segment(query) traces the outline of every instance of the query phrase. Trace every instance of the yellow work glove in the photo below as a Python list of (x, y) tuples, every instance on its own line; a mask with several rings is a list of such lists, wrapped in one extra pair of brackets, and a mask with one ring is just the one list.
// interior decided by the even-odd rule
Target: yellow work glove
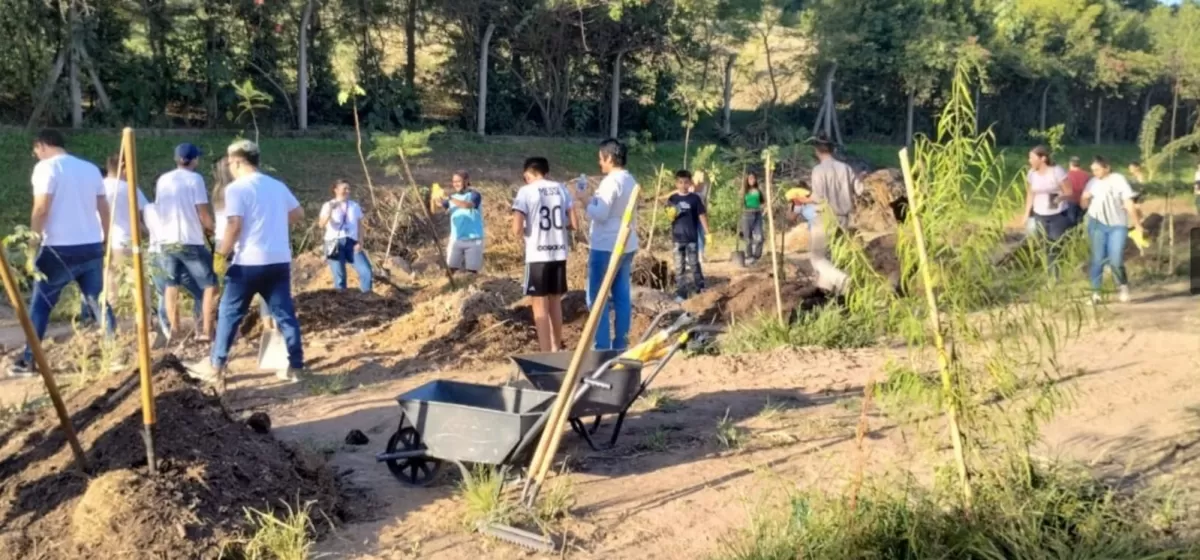
[(673, 221), (677, 214), (677, 209), (673, 206), (668, 206), (665, 210), (667, 217), (669, 221)]
[(705, 238), (705, 245), (707, 246), (711, 246), (713, 242), (712, 234), (710, 233), (706, 233)]
[(1150, 243), (1145, 237), (1143, 230), (1139, 227), (1130, 229), (1129, 233), (1129, 237), (1138, 249), (1140, 253), (1144, 253), (1144, 250), (1149, 247)]
[(433, 183), (431, 187), (430, 200), (430, 211), (436, 212), (442, 201), (446, 196), (443, 189), (439, 183)]

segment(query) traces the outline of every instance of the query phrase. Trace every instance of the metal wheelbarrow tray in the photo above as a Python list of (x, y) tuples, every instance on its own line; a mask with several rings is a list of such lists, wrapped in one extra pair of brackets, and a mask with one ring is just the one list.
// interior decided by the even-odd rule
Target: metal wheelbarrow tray
[[(694, 334), (721, 332), (718, 328), (690, 324), (691, 317), (683, 314), (671, 331), (685, 331), (688, 336), (673, 342), (664, 357), (655, 361), (643, 362), (621, 358), (622, 351), (589, 351), (584, 355), (580, 370), (580, 384), (589, 384), (592, 388), (574, 402), (570, 409), (568, 420), (572, 428), (594, 450), (600, 451), (592, 437), (600, 426), (603, 416), (618, 415), (606, 449), (615, 445), (629, 409), (682, 347), (687, 339)], [(526, 354), (510, 357), (517, 369), (534, 389), (558, 393), (572, 358), (573, 351), (559, 352)], [(680, 312), (668, 311), (659, 314), (652, 322), (640, 342), (645, 342), (655, 334), (657, 326), (668, 316)], [(643, 380), (642, 372), (649, 365), (654, 370)], [(582, 418), (594, 417), (591, 427), (585, 426)]]
[(403, 482), (423, 487), (435, 481), (443, 461), (455, 462), (465, 478), (469, 478), (468, 463), (509, 467), (527, 460), (532, 448), (530, 444), (542, 431), (556, 393), (512, 387), (498, 387), (438, 379), (396, 397), (402, 412), (398, 430), (391, 436), (385, 452), (377, 455), (377, 460), (385, 463), (394, 475)]

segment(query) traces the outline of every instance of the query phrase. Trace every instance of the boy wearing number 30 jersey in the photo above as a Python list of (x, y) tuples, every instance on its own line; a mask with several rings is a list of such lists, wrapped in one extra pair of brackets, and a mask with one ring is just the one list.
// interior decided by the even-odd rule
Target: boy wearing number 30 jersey
[(546, 179), (549, 172), (549, 162), (540, 156), (525, 160), (523, 177), (527, 183), (518, 192), (513, 204), (513, 233), (524, 237), (526, 249), (524, 291), (531, 299), (540, 350), (544, 352), (559, 351), (562, 347), (562, 297), (567, 291), (567, 258), (570, 240), (570, 231), (576, 227), (571, 195), (563, 185)]

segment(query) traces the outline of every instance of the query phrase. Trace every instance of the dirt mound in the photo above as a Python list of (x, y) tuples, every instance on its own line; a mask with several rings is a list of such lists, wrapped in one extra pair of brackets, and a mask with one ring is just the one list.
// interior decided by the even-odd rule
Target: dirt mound
[(397, 291), (396, 295), (387, 298), (373, 293), (363, 293), (356, 290), (334, 290), (330, 289), (297, 294), (294, 299), (298, 318), (303, 328), (311, 333), (327, 330), (358, 330), (372, 328), (382, 325), (410, 311), (412, 307), (406, 296)]
[(893, 280), (899, 280), (901, 265), (896, 249), (897, 245), (897, 236), (893, 233), (873, 238), (864, 246), (864, 252), (874, 268), (880, 275)]
[[(776, 313), (776, 302), (773, 276), (766, 273), (751, 273), (737, 278), (724, 287), (702, 293), (684, 302), (683, 308), (697, 317), (703, 322), (731, 322), (751, 320), (760, 315)], [(789, 279), (780, 284), (780, 292), (785, 317), (793, 317), (797, 310), (811, 309), (827, 301), (827, 295), (811, 283), (810, 279), (798, 270), (793, 270), (787, 275)]]
[(341, 516), (341, 503), (333, 475), (317, 463), (306, 461), (269, 435), (255, 434), (248, 426), (231, 418), (216, 398), (202, 392), (183, 378), (178, 361), (169, 356), (155, 365), (158, 422), (154, 433), (160, 473), (150, 478), (146, 466), (137, 372), (113, 375), (86, 387), (66, 402), (83, 447), (88, 454), (95, 478), (89, 479), (73, 469), (73, 456), (49, 409), (28, 423), (10, 429), (0, 437), (0, 522), (6, 529), (0, 541), (0, 558), (116, 558), (147, 557), (170, 559), (216, 558), (222, 545), (246, 531), (245, 508), (268, 510), (290, 503), (313, 501), (313, 507), (336, 519)]
[(856, 208), (853, 218), (855, 228), (863, 231), (874, 232), (894, 231), (897, 226), (896, 212), (893, 203), (904, 198), (905, 190), (901, 171), (897, 169), (882, 169), (869, 174), (863, 179), (864, 189), (862, 194), (857, 197)]
[[(1176, 244), (1188, 243), (1190, 231), (1194, 228), (1200, 227), (1200, 216), (1193, 214), (1175, 214), (1173, 220), (1174, 240)], [(1143, 227), (1149, 240), (1154, 241), (1161, 235), (1165, 235), (1167, 229), (1168, 219), (1160, 213), (1151, 213), (1143, 218)]]
[(647, 287), (658, 290), (668, 290), (674, 285), (674, 275), (669, 264), (664, 260), (658, 259), (645, 252), (638, 252), (634, 259), (631, 277), (633, 285)]

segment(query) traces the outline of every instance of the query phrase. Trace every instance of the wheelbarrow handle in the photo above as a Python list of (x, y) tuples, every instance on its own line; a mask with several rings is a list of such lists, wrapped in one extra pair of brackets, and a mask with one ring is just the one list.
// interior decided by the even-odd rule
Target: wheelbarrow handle
[(660, 323), (669, 315), (679, 313), (685, 313), (684, 311), (676, 309), (668, 309), (661, 312), (654, 317), (649, 325), (644, 332), (643, 335), (639, 341), (639, 344), (646, 342), (655, 334)]
[(590, 378), (586, 378), (582, 380), (583, 384), (593, 387), (605, 390), (612, 391), (612, 384)]

